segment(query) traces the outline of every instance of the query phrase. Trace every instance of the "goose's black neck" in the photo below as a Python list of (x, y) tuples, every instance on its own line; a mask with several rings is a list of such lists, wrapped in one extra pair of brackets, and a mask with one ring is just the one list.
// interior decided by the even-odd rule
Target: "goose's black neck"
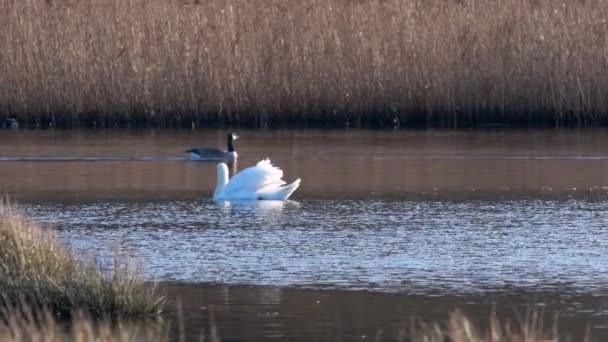
[(229, 134), (227, 137), (228, 152), (233, 152), (235, 151), (233, 143), (233, 138), (232, 134)]

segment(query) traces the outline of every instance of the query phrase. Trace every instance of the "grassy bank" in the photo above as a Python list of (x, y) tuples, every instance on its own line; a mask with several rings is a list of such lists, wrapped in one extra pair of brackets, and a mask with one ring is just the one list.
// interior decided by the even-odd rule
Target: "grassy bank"
[(497, 1), (487, 0), (365, 0), (361, 1), (331, 0), (271, 0), (259, 2), (240, 0), (101, 0), (79, 1), (57, 0), (0, 1), (0, 116), (15, 116), (22, 124), (46, 126), (225, 126), (346, 126), (357, 127), (428, 126), (459, 127), (498, 123), (553, 126), (608, 125), (608, 18), (608, 2), (597, 0), (571, 2), (524, 0)]
[(164, 305), (164, 299), (157, 294), (154, 286), (143, 281), (140, 275), (127, 266), (117, 262), (112, 271), (102, 271), (94, 260), (74, 255), (68, 248), (58, 245), (50, 229), (43, 230), (23, 215), (14, 207), (2, 201), (0, 205), (0, 303), (5, 313), (15, 307), (28, 307), (35, 314), (46, 308), (52, 315), (69, 316), (76, 312), (84, 312), (93, 317), (125, 317), (158, 314)]

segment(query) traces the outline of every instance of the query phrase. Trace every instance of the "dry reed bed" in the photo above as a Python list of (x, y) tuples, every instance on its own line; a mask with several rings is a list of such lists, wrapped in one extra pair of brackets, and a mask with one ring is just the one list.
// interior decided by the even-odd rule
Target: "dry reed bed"
[(228, 0), (7, 0), (0, 2), (0, 113), (45, 126), (50, 122), (58, 126), (131, 124), (140, 125), (228, 125), (261, 126), (281, 124), (358, 126), (431, 125), (454, 127), (496, 122), (554, 125), (596, 125), (608, 122), (608, 2), (601, 0), (569, 1), (512, 0), (508, 1), (478, 0), (268, 0), (264, 1)]
[(116, 264), (112, 270), (102, 271), (95, 261), (86, 257), (73, 255), (70, 250), (57, 244), (51, 229), (43, 230), (19, 212), (16, 208), (5, 202), (0, 202), (0, 304), (6, 317), (7, 309), (19, 306), (32, 307), (32, 312), (36, 313), (45, 308), (55, 315), (66, 316), (82, 311), (93, 317), (125, 317), (158, 314), (164, 305), (164, 298), (156, 294), (154, 285), (144, 282), (143, 278), (126, 262), (117, 259)]

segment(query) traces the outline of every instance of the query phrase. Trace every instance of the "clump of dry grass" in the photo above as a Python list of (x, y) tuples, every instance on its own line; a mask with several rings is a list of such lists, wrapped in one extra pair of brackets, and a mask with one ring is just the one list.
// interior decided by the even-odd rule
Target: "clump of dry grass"
[(69, 321), (59, 321), (47, 310), (43, 310), (36, 313), (26, 306), (17, 306), (11, 308), (4, 313), (4, 320), (0, 321), (0, 340), (8, 342), (108, 342), (169, 341), (168, 325), (158, 320), (139, 322), (96, 320), (85, 314), (78, 314)]
[(66, 341), (79, 342), (104, 342), (169, 341), (169, 332), (167, 324), (158, 320), (139, 322), (96, 320), (85, 314), (78, 314), (69, 321), (58, 321), (47, 309), (36, 313), (26, 306), (14, 306), (3, 314), (4, 320), (0, 321), (0, 340), (8, 342), (62, 342)]
[(164, 298), (158, 295), (154, 285), (146, 282), (132, 267), (118, 265), (108, 272), (101, 271), (99, 265), (93, 260), (73, 255), (68, 248), (58, 245), (51, 230), (43, 230), (18, 211), (14, 206), (2, 201), (0, 205), (0, 303), (9, 308), (21, 303), (36, 308), (48, 308), (53, 314), (68, 316), (77, 311), (83, 311), (94, 317), (120, 317), (158, 314), (164, 305)]
[(560, 125), (599, 125), (608, 123), (608, 19), (607, 1), (519, 0), (502, 1), (486, 0), (265, 0), (259, 3), (245, 0), (101, 0), (79, 1), (57, 0), (8, 0), (0, 2), (0, 114), (17, 116), (22, 122), (69, 127), (80, 125), (94, 126), (133, 125), (145, 126), (239, 125), (260, 126), (284, 124), (316, 126), (322, 125), (381, 126), (432, 125), (450, 127), (473, 126), (489, 123)]
[(436, 323), (428, 325), (423, 325), (414, 329), (411, 338), (413, 341), (436, 342), (442, 342), (446, 341), (457, 342), (475, 342), (479, 341), (496, 342), (558, 342), (560, 339), (557, 329), (557, 317), (550, 325), (546, 325), (544, 321), (544, 316), (541, 311), (535, 310), (529, 311), (520, 323), (514, 325), (510, 322), (499, 322), (494, 312), (490, 318), (489, 327), (484, 330), (475, 326), (468, 317), (460, 310), (456, 310), (450, 314), (447, 324), (443, 325)]

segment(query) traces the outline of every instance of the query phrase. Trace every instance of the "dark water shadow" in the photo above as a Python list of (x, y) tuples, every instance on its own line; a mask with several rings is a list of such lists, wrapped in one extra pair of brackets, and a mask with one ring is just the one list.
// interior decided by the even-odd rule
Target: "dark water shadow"
[[(472, 293), (463, 295), (437, 295), (391, 294), (362, 291), (331, 291), (290, 288), (173, 283), (162, 283), (162, 289), (168, 292), (170, 300), (167, 315), (174, 319), (183, 318), (186, 340), (197, 340), (202, 334), (208, 338), (212, 323), (223, 341), (287, 340), (292, 341), (335, 341), (374, 340), (380, 334), (380, 341), (396, 341), (411, 334), (412, 322), (445, 323), (449, 313), (459, 308), (470, 318), (472, 323), (482, 329), (488, 328), (491, 313), (495, 311), (501, 322), (511, 321), (516, 328), (530, 310), (535, 309), (542, 313), (548, 330), (553, 319), (558, 314), (558, 330), (562, 340), (582, 341), (589, 327), (593, 341), (602, 341), (608, 338), (608, 314), (606, 302), (608, 294), (598, 295), (571, 294), (563, 291), (538, 291), (511, 289), (485, 294)], [(172, 324), (171, 335), (173, 340), (177, 340), (180, 334), (177, 324)], [(184, 316), (176, 312), (176, 301), (180, 301)]]

